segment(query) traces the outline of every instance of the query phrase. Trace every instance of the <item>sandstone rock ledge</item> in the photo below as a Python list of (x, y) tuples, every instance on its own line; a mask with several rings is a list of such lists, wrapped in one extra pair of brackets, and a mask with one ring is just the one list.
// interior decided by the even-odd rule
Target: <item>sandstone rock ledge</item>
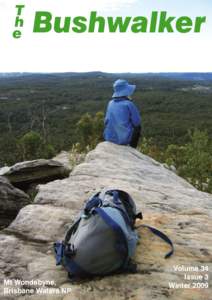
[[(189, 283), (182, 277), (195, 273), (175, 271), (174, 266), (208, 266), (212, 271), (212, 223), (211, 219), (212, 195), (198, 191), (187, 182), (154, 160), (129, 147), (120, 146), (105, 142), (98, 145), (96, 149), (88, 154), (84, 163), (78, 165), (66, 179), (58, 180), (39, 186), (39, 192), (36, 197), (34, 203), (23, 208), (11, 225), (0, 234), (0, 278), (1, 286), (0, 299), (37, 300), (85, 300), (133, 299), (140, 300), (163, 299), (184, 300), (207, 300), (212, 299), (210, 290), (205, 288), (199, 289), (170, 289), (169, 282), (180, 283)], [(85, 200), (96, 191), (105, 187), (122, 189), (130, 193), (143, 213), (144, 217), (144, 223), (155, 226), (168, 234), (175, 244), (175, 255), (166, 261), (163, 257), (169, 247), (145, 229), (139, 230), (142, 238), (136, 254), (139, 270), (137, 274), (112, 276), (76, 284), (72, 284), (68, 281), (66, 272), (61, 267), (56, 267), (52, 249), (52, 242), (63, 237), (66, 230)], [(18, 279), (27, 280), (33, 279), (48, 280), (55, 280), (56, 287), (71, 287), (72, 291), (68, 294), (53, 295), (9, 296), (3, 295), (3, 279)]]
[(36, 159), (38, 160), (26, 161), (17, 163), (9, 168), (7, 171), (3, 172), (3, 174), (10, 182), (12, 184), (16, 187), (25, 190), (27, 190), (31, 184), (47, 183), (47, 182), (58, 179), (62, 179), (68, 177), (70, 172), (69, 168), (58, 161), (50, 159), (49, 160), (45, 159)]

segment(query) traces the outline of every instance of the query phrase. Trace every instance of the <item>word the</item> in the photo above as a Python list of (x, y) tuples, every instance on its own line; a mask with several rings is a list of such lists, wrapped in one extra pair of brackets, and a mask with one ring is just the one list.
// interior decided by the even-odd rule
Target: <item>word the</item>
[[(21, 19), (22, 12), (25, 6), (26, 5), (16, 5), (17, 13), (17, 15), (15, 21), (15, 27), (18, 28), (22, 28), (24, 24), (24, 21), (22, 17)], [(17, 39), (21, 37), (22, 33), (21, 30), (16, 29), (13, 33), (13, 37)]]

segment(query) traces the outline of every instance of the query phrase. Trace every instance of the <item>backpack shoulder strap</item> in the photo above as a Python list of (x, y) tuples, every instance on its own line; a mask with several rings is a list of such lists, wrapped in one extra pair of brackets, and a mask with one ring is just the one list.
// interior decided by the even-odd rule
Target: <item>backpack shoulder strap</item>
[(173, 256), (174, 251), (174, 247), (172, 242), (167, 235), (166, 235), (162, 232), (155, 228), (147, 225), (141, 224), (143, 225), (141, 225), (135, 228), (137, 229), (141, 227), (143, 227), (148, 228), (151, 232), (159, 237), (171, 246), (171, 250), (165, 255), (165, 259), (169, 258), (172, 254)]
[(54, 243), (54, 249), (56, 261), (56, 265), (60, 265), (61, 264), (64, 253), (64, 246), (63, 242), (58, 242), (60, 241)]
[(68, 230), (65, 237), (64, 244), (67, 245), (69, 240), (70, 240), (72, 233), (74, 233), (76, 230), (78, 226), (81, 219), (81, 215)]
[(76, 221), (69, 229), (66, 234), (64, 241), (60, 242), (60, 241), (55, 242), (53, 246), (54, 246), (54, 250), (56, 259), (56, 265), (60, 265), (61, 264), (68, 245), (68, 242), (72, 234), (77, 228), (81, 219), (81, 217), (79, 217)]
[(85, 203), (84, 212), (85, 214), (89, 214), (92, 209), (94, 208), (102, 205), (102, 201), (100, 197), (98, 196), (100, 196), (100, 192), (97, 193), (93, 196)]
[(67, 244), (70, 239), (71, 235), (75, 232), (83, 215), (88, 215), (92, 209), (100, 205), (101, 205), (101, 199), (99, 198), (99, 194), (101, 193), (97, 193), (89, 199), (85, 204), (83, 211), (81, 211), (80, 215), (76, 220), (73, 225), (69, 228), (66, 234), (64, 243)]
[(135, 203), (129, 194), (121, 190), (107, 190), (104, 195), (108, 195), (112, 196), (112, 200), (113, 204), (114, 207), (120, 210), (124, 218), (126, 223), (133, 229), (134, 229), (135, 221), (136, 218), (142, 219), (142, 212), (136, 213), (136, 207)]
[(104, 209), (100, 208), (95, 208), (95, 210), (94, 210), (105, 222), (108, 226), (112, 228), (112, 229), (117, 235), (119, 243), (119, 251), (123, 254), (125, 258), (124, 259), (123, 265), (121, 268), (125, 265), (128, 259), (128, 254), (129, 256), (128, 249), (128, 245), (127, 240), (125, 234), (122, 229), (117, 222), (116, 222), (106, 213)]

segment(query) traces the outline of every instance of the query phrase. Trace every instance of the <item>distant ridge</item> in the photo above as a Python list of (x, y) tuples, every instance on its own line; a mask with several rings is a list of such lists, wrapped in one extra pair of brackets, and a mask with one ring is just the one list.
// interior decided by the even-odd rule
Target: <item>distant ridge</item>
[(117, 76), (129, 78), (132, 77), (159, 78), (174, 79), (181, 80), (202, 81), (206, 80), (207, 81), (212, 81), (212, 72), (203, 73), (201, 72), (191, 72), (193, 73), (187, 72), (182, 72), (176, 73), (178, 72), (173, 72), (145, 73), (107, 73), (98, 71), (94, 71), (92, 72), (67, 72), (55, 73), (57, 72), (50, 73), (46, 72), (46, 73), (21, 72), (1, 73), (0, 74), (0, 79), (4, 78), (25, 77), (41, 77), (45, 76), (54, 77), (92, 77), (117, 77)]

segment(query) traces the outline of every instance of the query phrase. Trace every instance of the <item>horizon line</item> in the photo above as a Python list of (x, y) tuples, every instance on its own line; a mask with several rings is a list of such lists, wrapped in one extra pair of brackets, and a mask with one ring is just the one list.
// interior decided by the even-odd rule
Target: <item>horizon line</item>
[(137, 72), (131, 72), (133, 71), (127, 72), (128, 71), (122, 72), (113, 72), (99, 71), (93, 70), (95, 71), (0, 71), (0, 74), (55, 74), (74, 73), (94, 73), (113, 74), (166, 74), (168, 73), (173, 74), (171, 73), (179, 74), (184, 73), (189, 74), (194, 73), (199, 74), (197, 73), (206, 74), (212, 74), (212, 71), (161, 71)]

